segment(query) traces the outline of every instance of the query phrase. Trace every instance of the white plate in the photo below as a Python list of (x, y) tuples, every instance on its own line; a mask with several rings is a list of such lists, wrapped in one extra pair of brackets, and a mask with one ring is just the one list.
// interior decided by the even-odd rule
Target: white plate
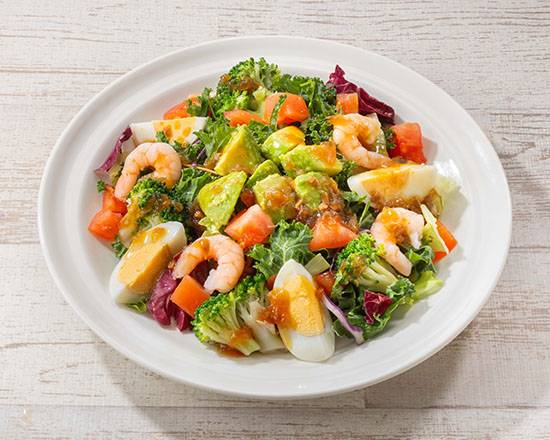
[[(49, 270), (66, 299), (93, 331), (125, 356), (162, 375), (198, 387), (230, 394), (267, 398), (294, 398), (332, 394), (371, 385), (401, 373), (431, 356), (455, 338), (478, 313), (497, 281), (505, 261), (511, 233), (511, 204), (505, 175), (491, 144), (471, 117), (449, 95), (410, 69), (374, 53), (327, 41), (286, 37), (256, 37), (213, 41), (163, 56), (128, 73), (101, 92), (82, 109), (63, 132), (50, 157), (44, 173), (39, 196), (39, 222), (41, 242)], [(131, 122), (158, 118), (163, 111), (189, 94), (199, 92), (206, 85), (213, 86), (220, 75), (237, 62), (252, 56), (263, 57), (280, 65), (283, 71), (327, 78), (337, 64), (343, 67), (349, 79), (364, 86), (370, 93), (393, 106), (400, 119), (419, 122), (428, 141), (427, 155), (430, 161), (452, 159), (462, 178), (461, 194), (448, 205), (443, 220), (456, 235), (460, 247), (441, 263), (440, 274), (446, 286), (436, 295), (415, 305), (403, 318), (393, 321), (385, 332), (362, 346), (342, 344), (331, 360), (318, 364), (301, 362), (286, 354), (234, 359), (220, 356), (215, 351), (200, 344), (192, 334), (164, 329), (150, 319), (114, 305), (108, 294), (108, 280), (116, 261), (111, 251), (87, 232), (87, 223), (100, 204), (93, 171), (106, 157), (119, 133)]]

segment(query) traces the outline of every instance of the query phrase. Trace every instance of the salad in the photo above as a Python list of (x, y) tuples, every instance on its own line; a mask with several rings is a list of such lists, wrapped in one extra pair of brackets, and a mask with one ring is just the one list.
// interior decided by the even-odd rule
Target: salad
[(109, 243), (120, 260), (112, 272), (109, 288), (113, 301), (136, 312), (148, 314), (162, 326), (176, 325), (180, 331), (192, 331), (199, 340), (230, 356), (286, 350), (302, 361), (324, 361), (334, 354), (336, 337), (350, 339), (359, 345), (381, 333), (401, 306), (408, 306), (438, 291), (444, 282), (436, 277), (437, 262), (448, 255), (458, 243), (439, 218), (446, 202), (459, 185), (448, 163), (427, 163), (420, 124), (413, 122), (396, 122), (394, 109), (345, 78), (345, 73), (338, 65), (326, 82), (319, 78), (284, 74), (277, 65), (252, 58), (238, 63), (220, 78), (215, 90), (208, 88), (170, 108), (159, 120), (132, 123), (123, 131), (103, 164), (95, 170), (98, 190), (102, 195), (102, 207), (92, 218), (87, 229), (95, 236)]

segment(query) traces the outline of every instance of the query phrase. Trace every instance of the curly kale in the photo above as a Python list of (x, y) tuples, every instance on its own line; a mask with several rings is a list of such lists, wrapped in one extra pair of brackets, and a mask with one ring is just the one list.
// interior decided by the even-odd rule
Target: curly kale
[(328, 121), (326, 116), (322, 114), (318, 114), (312, 116), (307, 119), (301, 124), (301, 128), (305, 135), (306, 144), (318, 144), (325, 141), (329, 141), (332, 137), (333, 133), (333, 128), (332, 124)]

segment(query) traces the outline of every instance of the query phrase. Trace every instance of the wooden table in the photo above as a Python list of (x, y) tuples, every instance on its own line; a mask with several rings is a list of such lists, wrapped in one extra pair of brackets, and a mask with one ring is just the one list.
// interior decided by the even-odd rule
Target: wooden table
[[(142, 439), (347, 438), (550, 439), (550, 4), (546, 1), (513, 0), (488, 2), (415, 0), (410, 2), (360, 1), (179, 1), (156, 6), (157, 1), (131, 5), (120, 2), (45, 2), (0, 0), (0, 132), (3, 136), (0, 167), (0, 437), (4, 439)], [(104, 87), (130, 69), (158, 55), (206, 40), (250, 34), (291, 34), (325, 38), (375, 50), (413, 68), (446, 90), (473, 115), (492, 141), (505, 168), (512, 192), (514, 211), (513, 237), (507, 265), (497, 288), (477, 319), (449, 346), (419, 366), (398, 377), (368, 389), (334, 397), (292, 402), (255, 401), (212, 394), (168, 381), (128, 361), (96, 337), (66, 304), (47, 271), (38, 240), (36, 221), (37, 194), (43, 167), (57, 137), (79, 108)]]

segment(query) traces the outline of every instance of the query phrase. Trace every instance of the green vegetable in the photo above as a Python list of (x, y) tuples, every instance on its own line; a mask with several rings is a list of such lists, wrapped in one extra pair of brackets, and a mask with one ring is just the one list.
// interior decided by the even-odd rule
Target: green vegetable
[(275, 64), (269, 64), (263, 57), (256, 61), (253, 57), (243, 61), (232, 67), (226, 76), (222, 77), (222, 82), (229, 85), (231, 89), (238, 89), (251, 91), (255, 90), (260, 86), (268, 90), (272, 90), (274, 81), (278, 81), (281, 74), (279, 67)]
[(375, 219), (375, 216), (370, 206), (370, 202), (366, 196), (362, 196), (353, 191), (342, 191), (341, 194), (346, 203), (348, 209), (357, 216), (358, 221), (358, 225), (360, 229), (365, 229), (370, 228)]
[(157, 131), (156, 134), (156, 138), (157, 142), (168, 143), (169, 143), (169, 140), (164, 131)]
[(298, 145), (303, 144), (304, 142), (304, 133), (299, 128), (292, 126), (287, 126), (272, 133), (261, 146), (261, 150), (263, 154), (277, 164), (280, 164), (280, 159), (283, 154), (287, 153)]
[(293, 181), (290, 177), (277, 174), (272, 174), (254, 184), (253, 191), (257, 202), (265, 213), (269, 215), (275, 223), (283, 219), (289, 220), (296, 216), (296, 210), (295, 206), (297, 200), (293, 185)]
[(115, 256), (119, 259), (121, 259), (127, 251), (127, 247), (122, 243), (119, 236), (117, 236), (111, 245), (112, 248), (115, 253)]
[[(242, 327), (245, 327), (238, 315), (237, 306), (237, 300), (234, 290), (226, 294), (219, 294), (210, 298), (206, 301), (197, 309), (193, 323), (193, 330), (198, 339), (203, 343), (215, 343), (227, 345), (238, 350), (245, 355), (249, 355), (254, 352), (259, 350), (260, 346), (253, 337), (251, 331), (247, 331)], [(233, 337), (238, 334), (238, 337)]]
[(414, 300), (418, 300), (423, 299), (435, 293), (440, 290), (443, 286), (443, 281), (435, 277), (434, 272), (428, 270), (423, 272), (414, 284), (415, 288), (415, 292), (413, 296)]
[(443, 240), (440, 235), (437, 228), (437, 220), (430, 211), (427, 206), (422, 204), (421, 207), (421, 211), (423, 215), (426, 222), (423, 228), (422, 239), (423, 243), (427, 244), (432, 248), (434, 252), (442, 252), (449, 253), (448, 248)]
[(435, 267), (433, 263), (434, 253), (431, 247), (427, 245), (422, 245), (419, 249), (409, 248), (406, 253), (406, 257), (410, 260), (413, 265), (411, 273), (409, 279), (414, 283), (419, 279), (423, 272), (428, 271), (435, 273), (436, 271)]
[(320, 254), (316, 254), (305, 266), (305, 267), (311, 275), (316, 275), (326, 271), (326, 270), (330, 269), (330, 265), (324, 257)]
[(210, 99), (211, 89), (206, 87), (198, 98), (198, 103), (194, 104), (191, 98), (187, 100), (187, 111), (189, 115), (194, 116), (198, 116), (203, 117), (207, 116), (210, 110)]
[(252, 120), (248, 125), (248, 127), (257, 144), (262, 145), (266, 140), (276, 129), (270, 126), (257, 121)]
[(234, 130), (228, 143), (224, 146), (220, 157), (214, 169), (217, 174), (225, 175), (235, 171), (243, 171), (250, 175), (263, 160), (258, 150), (258, 147), (246, 124), (238, 127)]
[(187, 208), (192, 204), (201, 188), (207, 184), (215, 180), (217, 178), (211, 173), (209, 173), (197, 168), (184, 168), (179, 181), (171, 190), (169, 195), (171, 199), (181, 204)]
[(319, 143), (331, 140), (333, 135), (333, 125), (330, 123), (325, 115), (320, 114), (312, 116), (307, 119), (301, 124), (301, 128), (305, 135), (305, 143), (308, 144), (320, 144)]
[(131, 200), (131, 203), (137, 203), (137, 206), (141, 209), (145, 208), (153, 199), (157, 199), (167, 195), (169, 191), (165, 184), (159, 180), (151, 178), (145, 178), (138, 181), (131, 191), (128, 196)]
[(373, 151), (380, 154), (387, 156), (388, 155), (386, 143), (386, 138), (384, 133), (382, 129), (376, 138), (374, 143), (372, 146)]
[[(413, 303), (414, 286), (407, 278), (400, 278), (388, 287), (384, 293), (393, 300), (382, 316), (374, 316), (375, 323), (370, 324), (366, 321), (363, 307), (364, 295), (364, 291), (354, 291), (357, 299), (355, 306), (347, 312), (347, 318), (349, 323), (362, 329), (364, 338), (368, 339), (372, 338), (383, 330), (391, 319), (393, 314), (398, 307), (402, 305)], [(334, 329), (337, 334), (343, 336), (350, 336), (347, 332), (341, 325), (339, 321), (335, 321), (333, 324)]]
[(335, 181), (326, 175), (318, 172), (309, 172), (298, 176), (294, 180), (294, 184), (297, 195), (302, 200), (303, 204), (313, 211), (317, 211), (322, 203), (334, 210), (339, 211), (343, 209), (343, 200), (339, 190)]
[(98, 193), (102, 193), (105, 189), (105, 182), (100, 180), (99, 179), (96, 183), (96, 188)]
[(279, 171), (276, 165), (270, 160), (266, 160), (260, 164), (249, 178), (245, 185), (248, 187), (252, 187), (258, 182), (268, 176), (272, 174), (279, 174)]
[(342, 163), (342, 171), (333, 177), (337, 183), (339, 188), (344, 191), (349, 191), (350, 189), (347, 183), (348, 178), (354, 174), (359, 167), (355, 162), (347, 160), (340, 158), (340, 162)]
[(384, 126), (386, 127), (382, 127), (382, 132), (384, 136), (386, 149), (388, 151), (393, 149), (396, 147), (395, 140), (391, 126)]
[(285, 74), (276, 77), (273, 83), (273, 90), (277, 92), (286, 92), (299, 95), (303, 97), (307, 104), (310, 115), (330, 115), (336, 113), (336, 90), (332, 87), (326, 85), (320, 78), (312, 77), (294, 76)]
[(141, 299), (140, 300), (134, 303), (132, 303), (126, 304), (128, 308), (129, 308), (139, 313), (143, 314), (147, 312), (147, 304), (149, 297)]
[(215, 120), (209, 119), (203, 129), (196, 132), (195, 133), (198, 139), (198, 142), (194, 144), (194, 149), (202, 150), (204, 148), (207, 158), (211, 157), (225, 146), (231, 137), (233, 130), (228, 124), (226, 119), (222, 117), (222, 118)]
[(203, 186), (198, 193), (197, 198), (200, 207), (206, 217), (201, 220), (200, 224), (204, 226), (211, 232), (217, 231), (223, 226), (227, 224), (233, 212), (247, 177), (245, 172), (240, 171), (238, 172), (233, 172), (229, 174)]
[(342, 309), (348, 310), (357, 304), (358, 299), (353, 296), (354, 291), (346, 287), (351, 283), (361, 288), (377, 292), (385, 292), (387, 288), (398, 280), (391, 267), (381, 258), (382, 250), (376, 247), (374, 239), (370, 233), (363, 233), (346, 245), (346, 246), (338, 256), (336, 262), (337, 270), (335, 278), (335, 282), (331, 296)]
[(325, 173), (331, 176), (338, 174), (342, 171), (342, 163), (336, 158), (336, 145), (332, 142), (325, 142), (318, 145), (299, 145), (287, 153), (280, 157), (281, 164), (287, 174), (291, 176), (295, 176), (301, 174), (311, 171), (316, 171)]
[(285, 221), (281, 221), (269, 239), (269, 247), (265, 245), (254, 245), (247, 254), (255, 260), (254, 267), (267, 278), (277, 273), (284, 263), (290, 259), (293, 259), (302, 264), (306, 264), (314, 255), (309, 249), (309, 244), (312, 238), (312, 233), (310, 229), (307, 225), (297, 222), (289, 223)]

